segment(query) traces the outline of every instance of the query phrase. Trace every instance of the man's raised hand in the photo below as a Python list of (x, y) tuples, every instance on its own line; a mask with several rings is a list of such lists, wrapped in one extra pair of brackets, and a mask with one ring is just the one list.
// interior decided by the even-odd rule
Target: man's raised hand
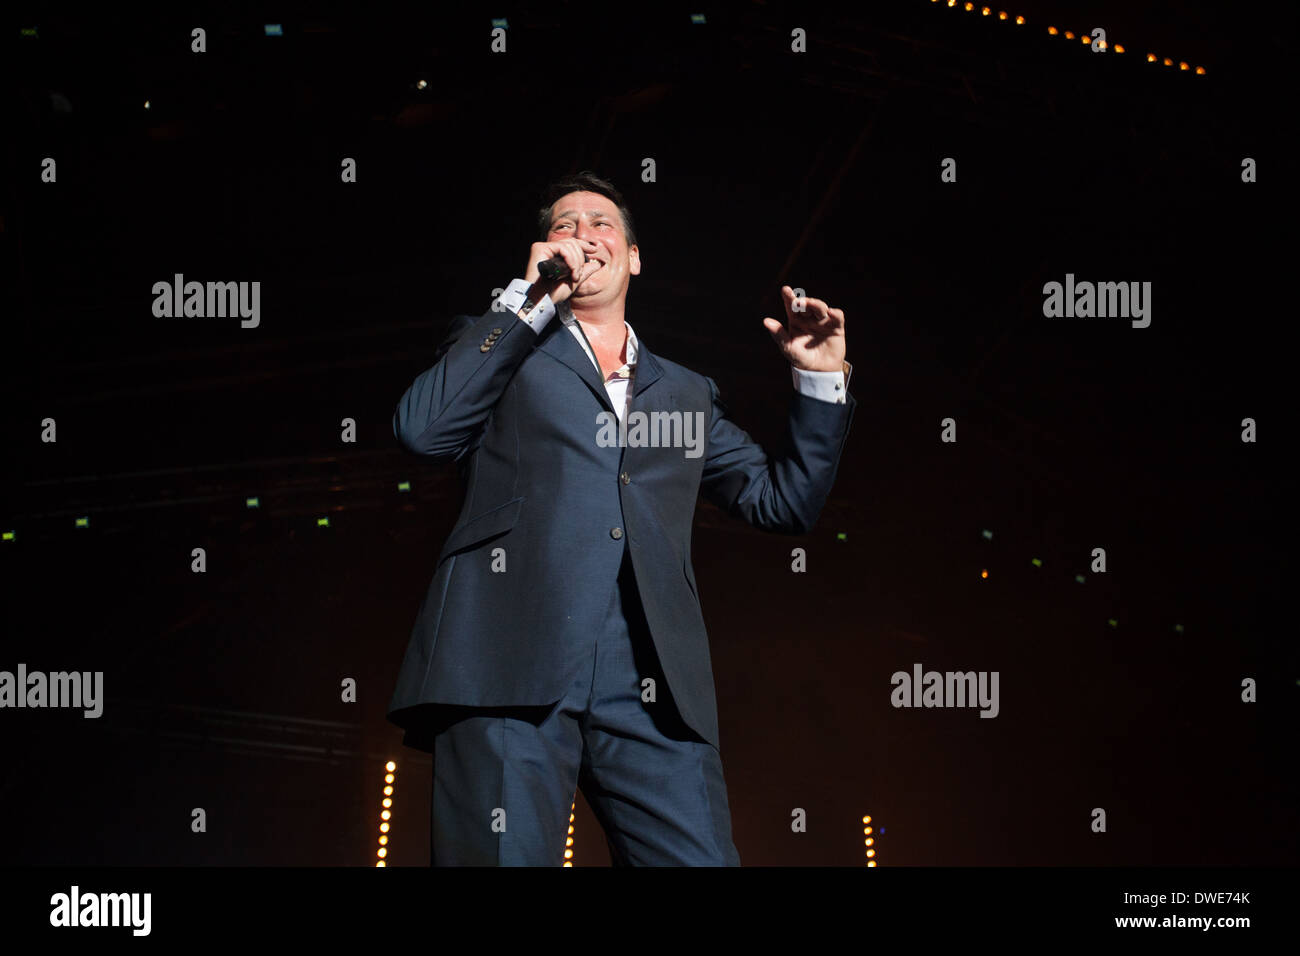
[[(793, 289), (787, 285), (781, 289), (787, 320), (787, 326), (770, 317), (763, 318), (763, 324), (791, 364), (806, 371), (841, 371), (846, 351), (845, 338), (845, 317), (842, 310), (830, 307), (824, 301), (814, 298), (797, 299)], [(801, 305), (804, 311), (795, 311), (796, 302)]]

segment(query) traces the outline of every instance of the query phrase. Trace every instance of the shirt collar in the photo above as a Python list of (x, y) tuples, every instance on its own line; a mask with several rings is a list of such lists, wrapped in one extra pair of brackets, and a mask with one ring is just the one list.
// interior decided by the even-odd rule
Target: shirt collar
[[(624, 323), (627, 329), (626, 352), (626, 367), (634, 368), (637, 363), (638, 341), (632, 326), (625, 319)], [(571, 326), (577, 322), (570, 308), (559, 309), (562, 322), (567, 326)]]

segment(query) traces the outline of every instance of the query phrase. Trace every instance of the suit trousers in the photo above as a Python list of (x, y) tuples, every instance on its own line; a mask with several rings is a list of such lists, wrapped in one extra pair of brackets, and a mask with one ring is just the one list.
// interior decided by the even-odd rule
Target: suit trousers
[[(719, 751), (683, 723), (662, 674), (635, 583), (630, 557), (625, 547), (618, 582), (584, 665), (563, 698), (550, 706), (488, 708), (443, 705), (434, 727), (431, 865), (563, 865), (575, 789), (579, 786), (603, 829), (613, 865), (739, 866)], [(643, 702), (643, 679), (653, 678), (656, 700)], [(575, 833), (576, 858), (594, 834)]]

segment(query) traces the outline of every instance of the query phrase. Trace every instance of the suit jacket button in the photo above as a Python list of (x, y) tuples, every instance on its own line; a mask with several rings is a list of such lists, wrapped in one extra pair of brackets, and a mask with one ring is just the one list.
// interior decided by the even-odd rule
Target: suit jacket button
[(630, 484), (630, 475), (625, 471), (621, 473), (620, 478), (621, 482), (625, 485)]
[(502, 328), (493, 328), (490, 333), (494, 336), (499, 336), (502, 332)]
[(621, 539), (623, 534), (622, 529), (618, 527), (613, 527), (610, 532), (610, 536), (614, 539)]
[(480, 352), (488, 352), (492, 346), (486, 344), (480, 346)]

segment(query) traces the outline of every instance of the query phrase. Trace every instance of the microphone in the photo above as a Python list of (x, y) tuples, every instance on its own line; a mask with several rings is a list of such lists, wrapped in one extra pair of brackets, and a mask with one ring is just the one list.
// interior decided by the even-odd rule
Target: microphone
[[(551, 280), (560, 280), (572, 277), (572, 272), (562, 256), (557, 255), (538, 263), (539, 274), (543, 278)], [(590, 257), (584, 254), (584, 261), (590, 261)]]

